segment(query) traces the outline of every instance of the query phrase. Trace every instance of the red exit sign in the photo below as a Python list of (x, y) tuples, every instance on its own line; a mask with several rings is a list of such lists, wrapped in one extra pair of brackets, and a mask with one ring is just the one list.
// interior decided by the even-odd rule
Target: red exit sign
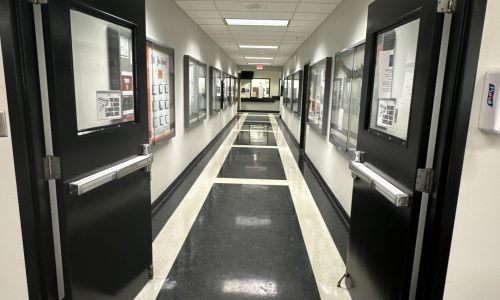
[(257, 64), (256, 67), (257, 70), (263, 70), (264, 69), (264, 65), (262, 64)]

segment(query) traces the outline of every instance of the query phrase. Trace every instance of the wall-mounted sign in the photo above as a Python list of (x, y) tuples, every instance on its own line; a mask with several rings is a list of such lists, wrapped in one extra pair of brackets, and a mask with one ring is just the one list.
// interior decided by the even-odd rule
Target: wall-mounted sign
[(96, 95), (97, 113), (97, 119), (101, 121), (102, 120), (112, 120), (121, 119), (122, 115), (121, 114), (121, 91), (97, 91)]

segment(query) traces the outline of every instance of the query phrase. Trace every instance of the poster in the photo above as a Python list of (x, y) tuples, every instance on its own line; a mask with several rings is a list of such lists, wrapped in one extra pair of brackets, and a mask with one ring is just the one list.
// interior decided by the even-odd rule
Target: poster
[(379, 73), (378, 88), (378, 98), (386, 99), (390, 99), (392, 96), (393, 72), (394, 60), (394, 50), (387, 50), (385, 51), (380, 51), (378, 55), (378, 64), (379, 62), (378, 69)]
[(393, 128), (396, 121), (396, 99), (379, 99), (377, 114), (377, 126), (383, 127), (386, 128)]
[(106, 120), (116, 120), (122, 118), (122, 111), (121, 104), (122, 100), (121, 95), (121, 91), (96, 91), (97, 114), (97, 118), (99, 121)]

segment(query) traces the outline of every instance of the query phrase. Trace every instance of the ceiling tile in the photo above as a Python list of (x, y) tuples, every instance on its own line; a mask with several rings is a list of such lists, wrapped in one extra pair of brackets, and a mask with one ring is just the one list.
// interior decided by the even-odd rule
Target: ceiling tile
[(265, 12), (295, 12), (296, 6), (297, 8), (297, 3), (291, 2), (261, 2), (223, 1), (215, 1), (214, 3), (218, 10), (231, 11), (243, 11), (258, 12), (256, 11)]
[(216, 18), (220, 18), (220, 16), (218, 12), (216, 11), (186, 11), (186, 12), (191, 18), (196, 19), (209, 18), (211, 19)]
[(327, 3), (329, 4), (323, 3), (299, 3), (298, 7), (297, 8), (297, 12), (306, 12), (327, 13), (331, 13), (333, 10), (337, 5), (336, 3)]
[(224, 23), (221, 18), (215, 19), (217, 18), (211, 19), (202, 18), (198, 19), (194, 19), (195, 22), (200, 25), (224, 25)]
[(322, 22), (328, 15), (327, 13), (295, 13), (292, 20), (294, 20), (292, 22), (296, 20), (310, 20)]
[(182, 9), (187, 10), (204, 10), (208, 11), (212, 10), (216, 10), (216, 8), (213, 2), (211, 1), (175, 1), (177, 5), (179, 5)]
[(320, 25), (322, 21), (314, 20), (292, 20), (289, 25), (289, 28), (298, 27), (310, 27), (315, 28), (319, 25)]

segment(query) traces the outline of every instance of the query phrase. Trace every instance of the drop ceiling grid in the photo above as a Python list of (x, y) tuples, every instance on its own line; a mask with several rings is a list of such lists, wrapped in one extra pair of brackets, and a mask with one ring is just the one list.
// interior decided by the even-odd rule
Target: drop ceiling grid
[[(253, 60), (244, 58), (251, 56), (272, 57), (272, 65), (282, 65), (326, 18), (342, 0), (260, 0), (254, 1), (232, 0), (227, 1), (199, 0), (176, 0), (177, 5), (187, 13), (236, 63), (244, 65), (250, 62), (269, 62)], [(286, 27), (233, 26), (225, 25), (223, 18), (273, 19), (289, 19), (291, 23)], [(278, 45), (279, 49), (242, 49), (238, 47), (242, 44)]]

